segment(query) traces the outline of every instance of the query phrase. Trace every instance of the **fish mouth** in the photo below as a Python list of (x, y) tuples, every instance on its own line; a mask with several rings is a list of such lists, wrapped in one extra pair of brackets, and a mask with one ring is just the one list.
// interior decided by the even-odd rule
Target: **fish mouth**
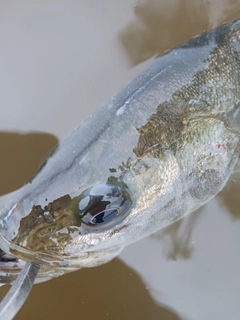
[(7, 253), (0, 248), (0, 270), (6, 270), (4, 271), (15, 270), (21, 270), (25, 262), (15, 257), (10, 254)]
[(12, 255), (7, 253), (3, 250), (0, 247), (0, 286), (5, 284), (9, 284), (13, 282), (15, 280), (19, 273), (22, 269), (26, 262), (13, 256)]

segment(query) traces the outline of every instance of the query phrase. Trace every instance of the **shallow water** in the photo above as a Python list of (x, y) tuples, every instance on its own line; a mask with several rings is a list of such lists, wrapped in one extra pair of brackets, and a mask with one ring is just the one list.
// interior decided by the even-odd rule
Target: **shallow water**
[[(0, 3), (0, 41), (1, 45), (0, 74), (0, 100), (2, 113), (0, 118), (1, 180), (0, 193), (7, 193), (27, 182), (56, 141), (62, 137), (148, 65), (153, 57), (203, 31), (240, 16), (240, 1), (147, 0), (143, 1), (92, 0), (47, 2), (33, 1), (6, 1)], [(15, 319), (64, 319), (68, 318), (91, 319), (137, 319), (232, 320), (239, 319), (240, 309), (239, 301), (240, 287), (239, 269), (240, 263), (240, 253), (238, 244), (240, 239), (240, 200), (238, 194), (240, 183), (240, 174), (235, 174), (222, 193), (198, 212), (163, 230), (126, 248), (118, 259), (98, 268), (86, 269), (34, 286), (29, 298)], [(9, 287), (0, 287), (0, 300), (5, 294)]]

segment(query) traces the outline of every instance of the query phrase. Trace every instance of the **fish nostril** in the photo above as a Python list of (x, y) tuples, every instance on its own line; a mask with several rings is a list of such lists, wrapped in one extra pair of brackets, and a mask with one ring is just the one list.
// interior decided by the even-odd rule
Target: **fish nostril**
[(116, 224), (121, 222), (128, 214), (128, 210), (132, 203), (131, 199), (129, 195), (125, 189), (119, 186), (112, 184), (100, 184), (93, 186), (86, 190), (81, 194), (79, 204), (78, 206), (79, 210), (79, 214), (81, 218), (83, 223), (89, 226), (96, 226), (108, 224), (111, 222)]

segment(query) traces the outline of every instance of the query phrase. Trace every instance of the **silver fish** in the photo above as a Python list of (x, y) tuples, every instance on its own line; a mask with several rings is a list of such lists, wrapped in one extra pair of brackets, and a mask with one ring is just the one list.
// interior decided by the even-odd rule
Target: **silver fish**
[[(0, 248), (17, 259), (15, 267), (20, 270), (22, 260), (42, 265), (37, 280), (42, 281), (85, 267), (96, 266), (107, 262), (112, 259), (127, 245), (155, 232), (194, 211), (215, 196), (225, 185), (239, 157), (240, 150), (240, 19), (191, 39), (160, 57), (146, 70), (66, 137), (56, 148), (32, 180), (14, 194), (10, 202), (0, 212)], [(12, 281), (14, 274), (11, 264), (7, 272), (9, 281), (2, 273), (2, 282)]]

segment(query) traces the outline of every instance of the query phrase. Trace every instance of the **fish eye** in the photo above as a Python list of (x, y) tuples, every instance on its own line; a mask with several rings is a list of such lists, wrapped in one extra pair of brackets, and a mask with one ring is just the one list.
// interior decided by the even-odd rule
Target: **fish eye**
[(119, 186), (112, 184), (100, 184), (93, 186), (86, 190), (81, 194), (80, 199), (78, 206), (79, 211), (78, 212), (80, 216), (82, 221), (85, 225), (94, 227), (104, 225), (110, 225), (119, 223), (124, 220), (132, 203), (131, 199), (127, 191), (123, 188)]

